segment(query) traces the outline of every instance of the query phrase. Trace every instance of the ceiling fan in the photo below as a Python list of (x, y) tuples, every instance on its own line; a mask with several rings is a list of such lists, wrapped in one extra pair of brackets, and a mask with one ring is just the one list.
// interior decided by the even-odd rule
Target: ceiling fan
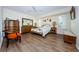
[(32, 6), (33, 11), (36, 12), (44, 12), (41, 10), (36, 10), (38, 9), (34, 6)]

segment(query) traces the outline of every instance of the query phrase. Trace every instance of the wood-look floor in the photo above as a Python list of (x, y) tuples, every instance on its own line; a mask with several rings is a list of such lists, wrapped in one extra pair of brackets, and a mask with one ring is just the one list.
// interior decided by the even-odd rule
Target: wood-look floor
[(0, 51), (3, 52), (7, 52), (5, 51), (10, 52), (76, 52), (77, 51), (74, 45), (66, 43), (64, 43), (63, 38), (63, 36), (62, 35), (50, 34), (48, 34), (44, 39), (42, 36), (34, 34), (28, 33), (27, 34), (23, 34), (22, 37), (22, 41), (20, 44), (19, 42), (15, 44), (10, 44), (7, 50), (5, 47), (5, 45), (3, 45), (2, 49)]

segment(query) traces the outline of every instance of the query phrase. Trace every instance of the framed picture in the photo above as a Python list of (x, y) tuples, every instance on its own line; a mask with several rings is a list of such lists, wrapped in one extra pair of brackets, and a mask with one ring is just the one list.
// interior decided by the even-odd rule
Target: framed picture
[(73, 21), (75, 18), (75, 8), (73, 6), (70, 11), (70, 16)]
[(45, 20), (42, 21), (46, 22), (46, 18)]
[(51, 22), (51, 19), (48, 20)]

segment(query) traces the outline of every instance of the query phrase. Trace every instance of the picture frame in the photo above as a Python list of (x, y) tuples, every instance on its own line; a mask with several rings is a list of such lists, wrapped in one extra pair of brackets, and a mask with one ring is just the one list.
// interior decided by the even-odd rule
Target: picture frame
[(51, 19), (48, 20), (51, 22)]
[(45, 20), (42, 21), (46, 22), (46, 18)]

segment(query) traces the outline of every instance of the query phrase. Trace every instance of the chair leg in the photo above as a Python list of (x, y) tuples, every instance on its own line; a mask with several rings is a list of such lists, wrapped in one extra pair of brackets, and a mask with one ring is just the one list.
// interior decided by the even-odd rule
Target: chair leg
[(19, 41), (21, 44), (21, 37)]
[(7, 47), (6, 45), (7, 49), (9, 45), (9, 40), (7, 38)]
[(21, 37), (19, 35), (18, 39), (21, 44)]
[(21, 44), (21, 38), (20, 36), (19, 41)]

